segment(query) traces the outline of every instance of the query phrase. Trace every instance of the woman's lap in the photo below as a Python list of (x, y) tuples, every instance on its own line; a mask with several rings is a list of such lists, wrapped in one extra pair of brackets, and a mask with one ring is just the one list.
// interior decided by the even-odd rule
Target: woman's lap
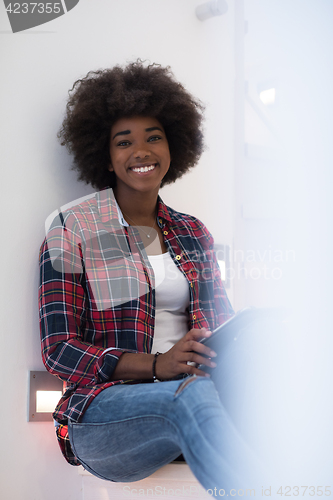
[(168, 408), (172, 401), (172, 396), (181, 382), (176, 380), (166, 383), (123, 385), (112, 386), (99, 394), (87, 410), (80, 424), (69, 424), (69, 433), (71, 441), (77, 455), (87, 469), (105, 479), (117, 481), (133, 481), (141, 479), (149, 475), (181, 454), (178, 443), (170, 441), (170, 437), (177, 432), (168, 416)]
[(254, 460), (251, 453), (237, 432), (221, 403), (212, 381), (203, 377), (189, 377), (184, 380), (148, 384), (120, 385), (109, 387), (99, 394), (87, 410), (81, 423), (69, 423), (69, 434), (73, 450), (84, 466), (91, 472), (99, 477), (113, 481), (127, 482), (140, 480), (174, 459), (182, 453), (194, 473), (205, 488), (224, 487), (239, 485), (249, 462)]

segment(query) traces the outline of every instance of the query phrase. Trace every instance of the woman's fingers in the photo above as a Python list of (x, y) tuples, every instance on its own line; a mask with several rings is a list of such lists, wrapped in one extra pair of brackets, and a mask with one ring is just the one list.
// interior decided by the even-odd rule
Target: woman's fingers
[(188, 339), (186, 340), (190, 340), (192, 339), (198, 341), (204, 338), (204, 337), (208, 337), (211, 335), (211, 331), (205, 328), (201, 328), (203, 329), (192, 329), (186, 334), (184, 338)]
[(210, 374), (206, 372), (201, 370), (196, 366), (190, 365), (186, 365), (186, 367), (183, 372), (184, 373), (188, 373), (186, 374), (201, 376), (210, 377)]
[(193, 329), (186, 334), (184, 338), (184, 346), (186, 351), (192, 351), (203, 355), (207, 357), (213, 357), (212, 358), (217, 356), (217, 354), (207, 346), (198, 341), (206, 337), (207, 339), (212, 333), (204, 328), (202, 329)]
[(202, 364), (211, 368), (215, 368), (216, 366), (216, 362), (215, 362), (209, 357), (200, 356), (200, 355), (195, 352), (188, 352), (184, 357), (184, 362), (187, 363), (187, 362), (196, 363), (197, 365), (201, 365)]
[(184, 349), (188, 352), (194, 352), (202, 355), (206, 357), (210, 357), (213, 358), (217, 356), (216, 352), (212, 350), (207, 346), (199, 342), (195, 341), (188, 341), (185, 345), (186, 349)]
[[(211, 335), (211, 332), (204, 328), (202, 329), (192, 329), (168, 351), (159, 357), (156, 364), (157, 376), (159, 375), (161, 379), (166, 379), (171, 378), (181, 373), (187, 373), (200, 376), (209, 376), (209, 375), (197, 367), (202, 364), (210, 368), (214, 368), (216, 364), (211, 358), (215, 357), (216, 353), (198, 341)], [(188, 365), (187, 362), (192, 362), (192, 365)]]

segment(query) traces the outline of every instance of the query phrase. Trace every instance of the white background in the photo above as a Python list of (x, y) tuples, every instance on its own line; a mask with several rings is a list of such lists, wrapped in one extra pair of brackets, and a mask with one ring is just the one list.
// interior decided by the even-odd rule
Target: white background
[[(65, 462), (58, 448), (52, 423), (27, 423), (28, 370), (43, 369), (40, 353), (37, 301), (38, 275), (38, 250), (44, 236), (44, 221), (57, 208), (92, 191), (88, 186), (77, 183), (75, 174), (69, 170), (72, 161), (55, 139), (64, 113), (67, 93), (74, 81), (90, 71), (132, 61), (138, 57), (171, 66), (177, 78), (207, 106), (205, 129), (207, 148), (197, 168), (175, 184), (164, 188), (161, 193), (163, 200), (174, 208), (198, 216), (212, 232), (217, 243), (233, 244), (238, 232), (235, 199), (239, 188), (234, 176), (237, 133), (235, 118), (239, 104), (235, 100), (235, 10), (242, 2), (228, 1), (229, 9), (226, 15), (201, 22), (195, 17), (195, 7), (203, 2), (195, 0), (81, 0), (73, 10), (52, 22), (21, 33), (12, 34), (3, 4), (0, 5), (1, 117), (1, 331), (1, 441), (0, 494), (3, 499), (24, 500), (82, 499), (81, 482), (76, 469)], [(278, 66), (281, 85), (281, 113), (276, 119), (287, 160), (288, 188), (280, 196), (281, 206), (288, 200), (289, 224), (285, 234), (299, 257), (283, 294), (298, 310), (297, 322), (291, 339), (294, 370), (286, 413), (296, 404), (288, 429), (280, 429), (282, 438), (287, 435), (294, 460), (314, 485), (319, 478), (332, 479), (330, 463), (332, 439), (331, 371), (332, 345), (331, 337), (332, 217), (331, 189), (332, 141), (332, 72), (331, 49), (332, 4), (329, 0), (307, 1), (247, 0), (246, 5), (252, 46), (248, 45), (248, 57), (268, 60), (270, 56), (268, 39), (278, 50), (273, 59)]]

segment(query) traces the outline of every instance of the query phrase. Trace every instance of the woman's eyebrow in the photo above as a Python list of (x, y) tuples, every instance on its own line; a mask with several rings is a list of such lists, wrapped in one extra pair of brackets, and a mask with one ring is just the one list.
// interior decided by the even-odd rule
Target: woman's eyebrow
[(117, 133), (113, 136), (112, 140), (116, 137), (120, 135), (127, 135), (131, 133), (131, 131), (129, 130), (124, 130), (126, 131), (121, 131)]
[[(121, 131), (116, 133), (113, 137), (112, 140), (116, 137), (120, 135), (128, 135), (132, 132), (129, 130), (124, 130), (126, 131)], [(154, 130), (160, 130), (162, 133), (163, 131), (160, 127), (154, 126), (155, 127), (150, 127), (145, 129), (146, 132), (150, 132)]]
[(160, 127), (154, 126), (155, 127), (146, 128), (145, 131), (148, 132), (155, 130), (160, 130), (162, 133), (163, 131)]

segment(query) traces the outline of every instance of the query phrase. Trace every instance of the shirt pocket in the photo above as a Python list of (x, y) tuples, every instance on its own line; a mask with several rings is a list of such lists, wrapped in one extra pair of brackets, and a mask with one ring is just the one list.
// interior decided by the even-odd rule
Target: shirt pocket
[(139, 253), (130, 253), (125, 234), (111, 233), (106, 232), (97, 235), (86, 242), (84, 257), (85, 271), (87, 283), (87, 287), (92, 308), (100, 311), (115, 307), (137, 299), (149, 292), (149, 283), (147, 277), (147, 273)]

